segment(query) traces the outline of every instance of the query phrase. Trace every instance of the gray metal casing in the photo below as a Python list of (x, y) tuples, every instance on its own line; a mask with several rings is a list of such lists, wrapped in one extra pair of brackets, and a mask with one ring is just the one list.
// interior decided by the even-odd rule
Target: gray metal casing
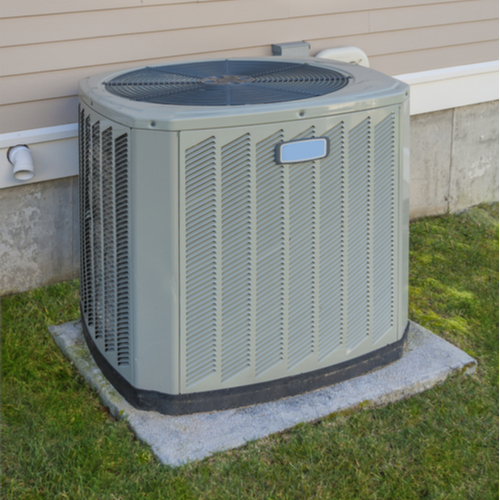
[[(175, 395), (238, 387), (306, 373), (353, 359), (401, 339), (408, 320), (409, 122), (407, 85), (368, 68), (304, 58), (309, 64), (335, 68), (353, 76), (351, 83), (339, 91), (319, 97), (281, 103), (223, 107), (194, 107), (138, 103), (109, 94), (102, 84), (119, 73), (96, 76), (80, 81), (80, 148), (82, 213), (82, 304), (87, 296), (88, 314), (82, 305), (83, 319), (98, 349), (115, 369), (134, 387)], [(291, 165), (276, 165), (273, 148), (281, 141), (327, 136), (330, 141), (330, 156), (321, 160)], [(105, 177), (119, 159), (126, 156), (127, 222), (119, 226), (119, 179)], [(125, 335), (118, 334), (120, 314), (129, 323)], [(127, 142), (126, 154), (117, 149), (123, 136)], [(120, 248), (120, 234), (128, 239)]]

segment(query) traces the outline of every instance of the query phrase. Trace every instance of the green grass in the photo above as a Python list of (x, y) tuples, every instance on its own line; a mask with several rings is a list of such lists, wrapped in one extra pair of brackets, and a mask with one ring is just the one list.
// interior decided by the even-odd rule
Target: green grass
[[(334, 414), (314, 424), (302, 424), (287, 432), (173, 470), (158, 463), (147, 447), (135, 439), (124, 422), (115, 421), (53, 343), (46, 327), (78, 318), (78, 282), (69, 282), (2, 298), (2, 498), (51, 499), (216, 499), (221, 498), (262, 499), (498, 499), (498, 227), (468, 213), (423, 219), (411, 224), (410, 267), (410, 317), (472, 355), (480, 362), (475, 376), (456, 376), (440, 386), (409, 399), (380, 408), (366, 408), (342, 414)], [(482, 208), (498, 220), (498, 204)]]

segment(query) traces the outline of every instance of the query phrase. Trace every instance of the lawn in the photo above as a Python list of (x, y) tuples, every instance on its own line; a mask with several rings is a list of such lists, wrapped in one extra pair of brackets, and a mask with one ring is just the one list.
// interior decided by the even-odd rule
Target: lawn
[(456, 376), (440, 386), (406, 400), (383, 407), (334, 414), (313, 424), (302, 424), (287, 431), (176, 469), (160, 465), (147, 447), (137, 440), (124, 422), (114, 420), (54, 344), (46, 327), (78, 318), (78, 281), (64, 283), (2, 298), (2, 499), (37, 499), (230, 499), (498, 499), (498, 224), (498, 204), (483, 206), (468, 213), (422, 219), (411, 224), (410, 265), (410, 318), (448, 340), (478, 360), (477, 374), (470, 376)]

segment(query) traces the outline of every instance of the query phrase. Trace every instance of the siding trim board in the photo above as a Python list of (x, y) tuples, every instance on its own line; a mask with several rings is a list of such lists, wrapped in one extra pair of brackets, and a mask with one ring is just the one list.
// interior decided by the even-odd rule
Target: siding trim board
[(410, 114), (414, 115), (484, 102), (493, 101), (499, 99), (499, 60), (485, 63), (481, 63), (401, 75), (395, 77), (411, 85)]

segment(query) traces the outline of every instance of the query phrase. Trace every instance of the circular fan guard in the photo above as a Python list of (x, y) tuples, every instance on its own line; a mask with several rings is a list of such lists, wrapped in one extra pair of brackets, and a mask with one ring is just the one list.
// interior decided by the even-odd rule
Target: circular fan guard
[(216, 106), (258, 104), (298, 100), (324, 95), (341, 89), (347, 85), (350, 77), (335, 70), (303, 63), (295, 63), (276, 61), (257, 61), (219, 60), (152, 67), (148, 67), (123, 74), (105, 83), (106, 90), (115, 95), (135, 101), (162, 104), (197, 106)]

